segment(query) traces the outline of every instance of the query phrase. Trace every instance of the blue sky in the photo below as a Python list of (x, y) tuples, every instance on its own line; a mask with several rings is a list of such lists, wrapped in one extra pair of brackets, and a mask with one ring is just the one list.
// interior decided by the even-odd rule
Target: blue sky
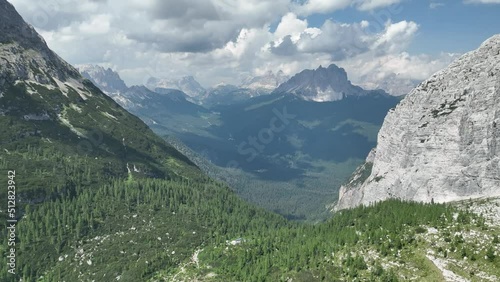
[(128, 84), (143, 84), (151, 76), (170, 78), (192, 75), (206, 87), (222, 82), (238, 84), (247, 77), (282, 70), (290, 76), (304, 69), (334, 63), (344, 68), (353, 82), (367, 88), (374, 88), (389, 84), (397, 86), (415, 80), (423, 80), (447, 65), (460, 54), (475, 49), (485, 40), (500, 31), (500, 0), (314, 0), (116, 0), (53, 0), (49, 1), (23, 0), (10, 0), (25, 19), (39, 31), (51, 48), (72, 64), (98, 64), (116, 70)]
[[(414, 40), (408, 48), (408, 52), (415, 53), (440, 54), (440, 52), (463, 53), (475, 49), (486, 39), (497, 33), (500, 33), (500, 2), (489, 4), (474, 3), (466, 4), (462, 1), (449, 1), (408, 0), (400, 3), (401, 13), (391, 14), (392, 21), (396, 22), (404, 20), (413, 21), (419, 24), (419, 31)], [(373, 21), (377, 15), (384, 15), (383, 10), (367, 11), (360, 11), (352, 6), (348, 8), (325, 14), (316, 14), (306, 17), (311, 26), (319, 27), (327, 19), (342, 22), (358, 22), (364, 20)], [(431, 9), (431, 2), (437, 4)]]

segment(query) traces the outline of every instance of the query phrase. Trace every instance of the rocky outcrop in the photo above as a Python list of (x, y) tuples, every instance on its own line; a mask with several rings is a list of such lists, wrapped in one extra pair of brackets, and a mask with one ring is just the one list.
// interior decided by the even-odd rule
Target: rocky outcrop
[(15, 80), (24, 80), (33, 81), (42, 84), (50, 84), (57, 86), (52, 79), (57, 79), (61, 81), (79, 77), (78, 72), (48, 48), (44, 40), (35, 30), (32, 26), (26, 23), (9, 2), (0, 0), (0, 87), (7, 82), (12, 82)]
[(378, 146), (362, 168), (358, 169), (348, 183), (341, 188), (338, 202), (335, 209), (342, 209), (375, 202), (390, 198), (399, 198), (408, 200), (428, 202), (444, 202), (472, 198), (500, 196), (500, 35), (496, 35), (485, 42), (476, 50), (464, 55), (449, 66), (422, 83), (415, 89), (393, 110), (388, 113), (378, 136)]

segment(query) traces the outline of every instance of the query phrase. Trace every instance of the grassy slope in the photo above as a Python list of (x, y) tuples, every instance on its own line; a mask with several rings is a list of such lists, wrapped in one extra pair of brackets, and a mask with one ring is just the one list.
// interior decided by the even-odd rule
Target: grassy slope
[[(135, 175), (139, 178), (144, 176), (166, 178), (182, 175), (186, 177), (197, 177), (200, 173), (189, 160), (159, 138), (139, 119), (125, 111), (91, 84), (86, 82), (85, 86), (94, 94), (89, 100), (83, 100), (73, 90), (66, 97), (57, 90), (50, 90), (40, 86), (32, 85), (40, 95), (27, 93), (25, 85), (19, 84), (6, 90), (0, 101), (1, 108), (9, 110), (5, 116), (0, 116), (0, 145), (2, 149), (0, 153), (0, 162), (6, 167), (17, 170), (19, 183), (17, 191), (24, 194), (27, 199), (39, 198), (56, 187), (103, 183), (114, 177), (119, 178), (127, 177), (127, 163), (141, 171)], [(29, 114), (47, 114), (51, 120), (26, 120), (22, 117)], [(73, 175), (81, 173), (82, 164), (92, 164), (85, 166), (88, 181), (73, 179)], [(66, 125), (57, 117), (59, 112)], [(116, 120), (104, 114), (105, 113), (115, 116)], [(172, 161), (179, 165), (172, 166)]]

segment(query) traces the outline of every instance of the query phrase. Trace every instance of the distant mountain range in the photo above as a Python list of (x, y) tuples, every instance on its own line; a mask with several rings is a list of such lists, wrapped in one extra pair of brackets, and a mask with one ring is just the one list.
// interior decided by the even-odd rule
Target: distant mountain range
[[(272, 93), (279, 94), (287, 93), (295, 95), (303, 99), (318, 102), (335, 101), (340, 100), (348, 96), (359, 96), (368, 95), (372, 90), (365, 90), (358, 86), (353, 85), (347, 78), (345, 70), (333, 64), (326, 68), (321, 66), (315, 70), (304, 70), (290, 78), (281, 71), (274, 74), (271, 70), (264, 75), (248, 78), (239, 86), (223, 83), (208, 89), (203, 88), (191, 75), (178, 79), (160, 79), (152, 77), (148, 81), (145, 87), (154, 92), (159, 92), (163, 89), (178, 90), (186, 94), (186, 99), (191, 102), (209, 107), (220, 105), (227, 105), (244, 101), (253, 97)], [(83, 76), (91, 80), (105, 92), (111, 95), (118, 95), (127, 89), (123, 81), (119, 78), (118, 74), (110, 69), (105, 69), (99, 66), (82, 65), (79, 69)], [(382, 90), (375, 90), (379, 93), (386, 93)], [(122, 101), (124, 106), (126, 102)]]
[(178, 79), (170, 78), (158, 78), (152, 77), (148, 79), (146, 86), (152, 91), (156, 91), (159, 89), (174, 89), (182, 91), (188, 95), (188, 100), (194, 103), (201, 104), (209, 107), (216, 105), (225, 105), (248, 99), (260, 95), (270, 94), (275, 88), (288, 79), (288, 77), (282, 71), (278, 71), (276, 74), (270, 71), (261, 76), (250, 77), (244, 80), (242, 84), (238, 86), (235, 85), (222, 83), (210, 88), (204, 88), (197, 82), (193, 76), (186, 76)]
[(258, 89), (242, 88), (234, 85), (228, 84), (219, 84), (207, 90), (207, 94), (199, 103), (206, 107), (211, 107), (223, 105), (228, 105), (238, 103), (249, 99), (256, 96), (265, 95), (271, 93), (266, 90)]
[(206, 91), (195, 79), (193, 76), (187, 76), (179, 79), (174, 79), (158, 78), (152, 77), (147, 80), (146, 86), (152, 91), (156, 91), (156, 89), (174, 89), (182, 91), (190, 97), (193, 98), (198, 99), (204, 95), (205, 95)]
[(365, 76), (362, 80), (367, 81), (376, 81), (376, 83), (367, 83), (362, 86), (369, 89), (382, 89), (391, 95), (395, 96), (399, 96), (406, 95), (412, 91), (422, 80), (407, 79), (409, 78), (403, 78), (398, 75), (394, 73), (382, 79), (370, 78), (372, 79), (366, 79), (367, 76), (373, 76), (373, 74)]
[(279, 70), (279, 71), (275, 73), (271, 71), (266, 72), (264, 75), (246, 78), (243, 82), (239, 87), (241, 88), (245, 88), (259, 91), (264, 92), (266, 91), (270, 93), (274, 90), (280, 85), (288, 80), (289, 76), (285, 75), (283, 71)]
[[(109, 94), (115, 101), (143, 119), (154, 131), (163, 136), (175, 137), (192, 150), (212, 163), (215, 167), (210, 167), (204, 162), (198, 162), (208, 172), (218, 171), (220, 178), (230, 183), (245, 198), (292, 218), (320, 218), (328, 214), (325, 206), (335, 199), (340, 186), (375, 144), (376, 135), (386, 113), (399, 102), (398, 98), (389, 95), (381, 90), (371, 91), (352, 85), (343, 69), (332, 65), (327, 68), (320, 67), (316, 70), (305, 70), (283, 83), (271, 93), (222, 84), (208, 90), (208, 94), (196, 104), (190, 101), (191, 97), (179, 90), (157, 87), (154, 92), (143, 86), (133, 86), (124, 91)], [(265, 77), (249, 80), (249, 84), (262, 86), (261, 81), (276, 83), (275, 78), (284, 78), (282, 73), (275, 75), (269, 72)], [(278, 131), (269, 130), (270, 123), (277, 126), (275, 119), (289, 115), (293, 117)], [(110, 79), (114, 81), (117, 75), (102, 70), (91, 73), (100, 74), (95, 78), (89, 78), (99, 86), (104, 74), (110, 74)], [(286, 191), (291, 195), (284, 199), (276, 196)], [(176, 141), (177, 147), (187, 153), (182, 144)], [(304, 197), (310, 199), (299, 204), (295, 202)]]

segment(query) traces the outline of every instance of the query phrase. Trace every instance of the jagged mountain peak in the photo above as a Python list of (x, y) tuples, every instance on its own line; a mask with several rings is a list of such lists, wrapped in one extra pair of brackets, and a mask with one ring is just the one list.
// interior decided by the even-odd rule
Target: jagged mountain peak
[(182, 91), (192, 98), (194, 98), (205, 95), (206, 89), (192, 76), (185, 76), (180, 78), (175, 79), (171, 78), (162, 78), (150, 77), (147, 82), (145, 86), (155, 92), (157, 88), (174, 89)]
[[(103, 93), (93, 84), (79, 74), (77, 70), (50, 50), (34, 29), (24, 22), (13, 6), (4, 0), (0, 0), (0, 122), (2, 128), (9, 128), (13, 130), (3, 132), (2, 138), (5, 150), (9, 150), (24, 153), (31, 146), (78, 157), (94, 156), (95, 160), (106, 159), (106, 168), (101, 169), (104, 174), (109, 173), (115, 177), (126, 177), (128, 164), (136, 166), (141, 176), (163, 177), (176, 174), (175, 169), (161, 163), (168, 156), (180, 161), (181, 167), (187, 171), (197, 171), (191, 162), (157, 136), (138, 118), (129, 113)], [(36, 184), (29, 189), (47, 189)], [(90, 145), (86, 149), (80, 148), (83, 143)], [(99, 142), (94, 142), (96, 134), (100, 136)], [(154, 155), (149, 148), (156, 147)], [(164, 156), (157, 158), (158, 152)]]
[(126, 84), (120, 77), (118, 73), (114, 71), (110, 68), (105, 68), (101, 66), (97, 65), (87, 64), (82, 65), (77, 65), (77, 69), (78, 69), (82, 76), (90, 80), (100, 88), (104, 92), (108, 94), (111, 93), (118, 93), (126, 90), (127, 88)]
[(285, 75), (281, 69), (275, 73), (271, 70), (269, 70), (262, 75), (251, 77), (246, 78), (239, 87), (255, 90), (266, 91), (270, 92), (277, 88), (281, 84), (288, 80), (289, 76)]
[(500, 57), (500, 35), (495, 35), (486, 41), (476, 50), (463, 55), (448, 67), (436, 73), (417, 87), (392, 111), (386, 117), (378, 138), (378, 145), (364, 167), (354, 174), (350, 181), (341, 188), (337, 209), (347, 208), (391, 198), (428, 202), (446, 202), (472, 198), (500, 196), (500, 152), (497, 147), (500, 142)]
[(347, 73), (345, 69), (341, 68), (334, 64), (330, 64), (327, 68), (325, 68), (320, 65), (318, 69), (314, 70), (315, 74), (320, 75), (326, 75), (330, 76), (327, 78), (334, 78), (338, 81), (336, 82), (345, 83), (349, 83), (350, 85), (350, 81), (348, 79)]
[(80, 64), (74, 66), (79, 70), (80, 74), (81, 72), (85, 72), (90, 74), (103, 73), (107, 73), (111, 74), (112, 73), (118, 75), (118, 73), (114, 71), (110, 68), (109, 67), (107, 68), (100, 65), (94, 64)]
[[(339, 67), (334, 64), (330, 64), (327, 68), (320, 66), (315, 70), (307, 69), (295, 75), (286, 82), (280, 85), (273, 93), (285, 93), (295, 95), (303, 99), (320, 102), (340, 100), (348, 96), (362, 96), (371, 93), (358, 86), (353, 85), (348, 79), (347, 73), (344, 69)], [(376, 91), (378, 94), (384, 91)]]
[(25, 22), (10, 3), (4, 0), (0, 0), (0, 41), (0, 86), (7, 82), (12, 82), (16, 80), (27, 80), (46, 85), (57, 87), (60, 82), (64, 82), (71, 79), (78, 80), (80, 76), (77, 70), (71, 66), (49, 49), (46, 43), (33, 27)]

